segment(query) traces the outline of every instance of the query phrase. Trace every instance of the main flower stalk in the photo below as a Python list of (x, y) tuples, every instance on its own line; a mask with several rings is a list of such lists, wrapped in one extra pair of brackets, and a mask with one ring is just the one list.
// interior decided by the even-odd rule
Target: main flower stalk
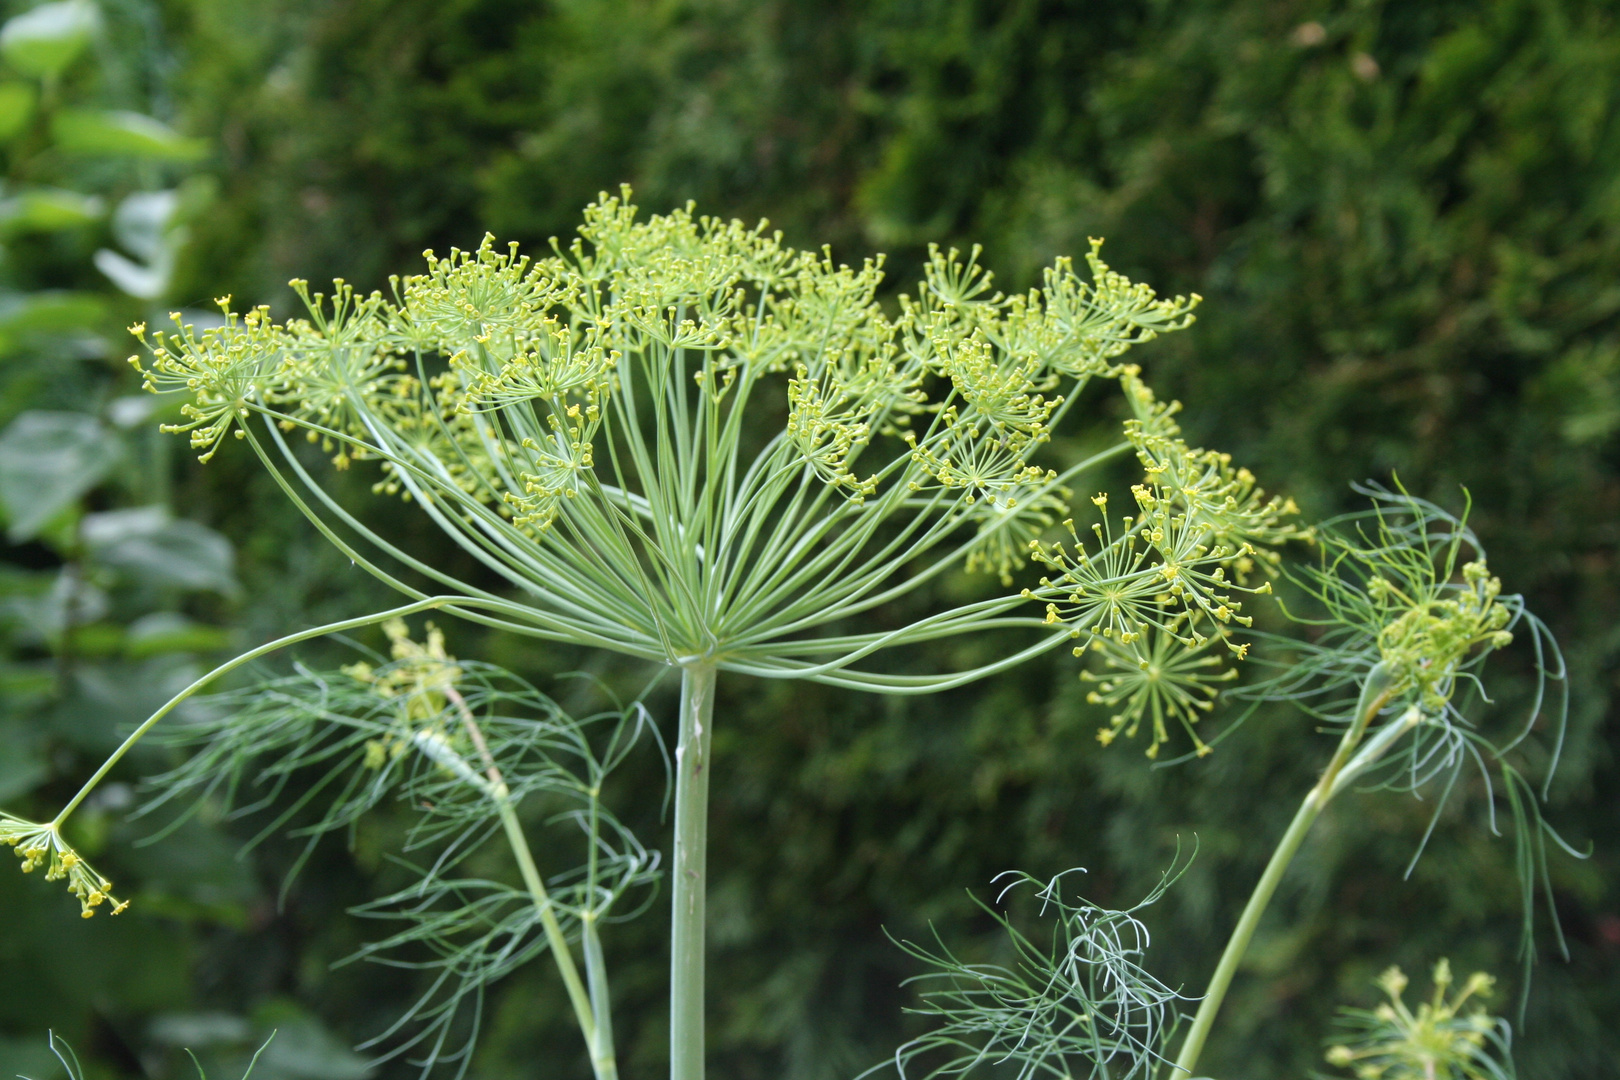
[(675, 837), (672, 902), (670, 1040), (671, 1080), (703, 1080), (705, 1064), (705, 949), (707, 812), (711, 766), (712, 718), (716, 672), (711, 663), (699, 662), (683, 668), (680, 707), (679, 740), (676, 752)]

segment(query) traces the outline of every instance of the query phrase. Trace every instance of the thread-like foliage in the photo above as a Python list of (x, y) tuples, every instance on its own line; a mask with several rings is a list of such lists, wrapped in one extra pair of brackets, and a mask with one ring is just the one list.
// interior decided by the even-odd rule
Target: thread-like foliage
[[(1333, 730), (1368, 724), (1367, 740), (1339, 783), (1399, 791), (1434, 800), (1429, 823), (1407, 868), (1414, 868), (1465, 770), (1473, 767), (1485, 789), (1489, 829), (1498, 834), (1495, 800), (1498, 785), (1509, 803), (1524, 914), (1520, 954), (1526, 970), (1521, 992), (1528, 994), (1537, 888), (1544, 892), (1558, 948), (1567, 953), (1551, 894), (1546, 852), (1548, 842), (1582, 858), (1542, 817), (1540, 808), (1558, 768), (1568, 717), (1568, 676), (1559, 644), (1518, 594), (1505, 594), (1466, 518), (1399, 490), (1363, 486), (1371, 507), (1324, 522), (1317, 530), (1320, 559), (1287, 572), (1310, 605), (1287, 613), (1312, 632), (1305, 640), (1261, 634), (1256, 663), (1274, 674), (1232, 691), (1235, 698), (1291, 701)], [(1537, 685), (1522, 719), (1496, 735), (1481, 725), (1490, 699), (1481, 675), (1489, 658), (1520, 634), (1529, 639)], [(1515, 752), (1540, 725), (1550, 730), (1550, 744), (1541, 753), (1540, 799)], [(1376, 715), (1365, 716), (1371, 682), (1379, 686)]]
[[(402, 622), (388, 625), (394, 658), (325, 672), (307, 670), (206, 699), (204, 707), (163, 733), (163, 742), (195, 750), (182, 765), (149, 781), (156, 793), (143, 813), (185, 797), (231, 819), (272, 812), (249, 846), (284, 828), (307, 841), (286, 885), (322, 837), (352, 830), (363, 814), (385, 802), (405, 802), (417, 813), (396, 863), (417, 880), (354, 911), (395, 928), (345, 961), (366, 960), (427, 973), (426, 986), (398, 1020), (365, 1044), (386, 1047), (382, 1060), (412, 1052), (425, 1073), (438, 1064), (453, 1064), (464, 1074), (477, 1035), (485, 990), (495, 981), (555, 946), (544, 925), (548, 910), (567, 939), (581, 943), (589, 959), (600, 924), (635, 917), (654, 899), (660, 855), (645, 848), (604, 803), (603, 784), (639, 743), (658, 736), (640, 704), (576, 720), (524, 680), (495, 666), (448, 657), (440, 632), (430, 627), (426, 644), (411, 641)], [(507, 826), (503, 813), (521, 805), (542, 811), (548, 832), (547, 858), (564, 846), (581, 849), (578, 864), (547, 873), (543, 903), (518, 875), (499, 873), (489, 851)]]
[(1141, 966), (1151, 938), (1137, 913), (1160, 899), (1177, 874), (1172, 869), (1137, 906), (1113, 911), (1064, 895), (1068, 871), (1043, 882), (1020, 872), (1008, 872), (998, 902), (1014, 889), (1032, 886), (1045, 941), (1025, 935), (1008, 915), (977, 901), (1004, 929), (1012, 958), (1006, 964), (965, 962), (936, 937), (937, 950), (906, 941), (900, 947), (931, 970), (910, 980), (924, 987), (911, 1011), (936, 1021), (931, 1031), (900, 1046), (892, 1062), (900, 1076), (942, 1077), (966, 1075), (982, 1068), (1024, 1080), (1043, 1077), (1127, 1078), (1152, 1075), (1178, 1019), (1179, 995)]

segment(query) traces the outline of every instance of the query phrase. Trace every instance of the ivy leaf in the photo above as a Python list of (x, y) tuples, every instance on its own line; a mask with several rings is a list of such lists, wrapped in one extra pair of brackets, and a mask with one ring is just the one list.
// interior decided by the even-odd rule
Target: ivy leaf
[(82, 52), (99, 22), (98, 10), (89, 0), (61, 0), (42, 5), (9, 20), (0, 29), (0, 55), (16, 70), (27, 75), (50, 78), (58, 74)]
[(52, 519), (100, 482), (123, 456), (122, 444), (97, 418), (83, 413), (35, 410), (21, 414), (0, 436), (0, 499), (8, 519), (8, 538), (15, 544), (36, 536)]
[(171, 519), (161, 505), (88, 514), (81, 525), (81, 536), (92, 559), (102, 565), (126, 571), (148, 583), (234, 596), (240, 589), (234, 575), (234, 552), (228, 539), (196, 522)]
[(68, 153), (90, 156), (118, 156), (177, 162), (195, 161), (207, 152), (206, 140), (182, 135), (160, 121), (142, 113), (79, 109), (62, 109), (52, 120), (52, 134), (59, 148)]
[(101, 219), (106, 209), (101, 198), (68, 190), (42, 187), (25, 191), (0, 201), (0, 229), (9, 235), (34, 232), (53, 232), (93, 223)]
[(0, 82), (0, 141), (10, 140), (23, 130), (33, 115), (37, 99), (37, 92), (31, 84), (19, 81)]

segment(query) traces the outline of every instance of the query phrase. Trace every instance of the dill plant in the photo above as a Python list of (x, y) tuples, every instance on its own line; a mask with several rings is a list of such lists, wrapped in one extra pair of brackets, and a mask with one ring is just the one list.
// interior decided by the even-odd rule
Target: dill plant
[[(186, 394), (184, 431), (206, 461), (228, 436), (245, 441), (300, 511), (345, 555), (407, 598), (400, 607), (290, 634), (222, 665), (147, 719), (50, 824), (4, 817), (0, 833), (32, 865), (52, 856), (91, 913), (111, 892), (61, 839), (65, 819), (134, 742), (216, 677), (278, 648), (332, 632), (387, 622), (396, 655), (384, 666), (300, 674), (228, 699), (224, 720), (176, 729), (202, 752), (165, 779), (168, 795), (234, 796), (250, 775), (277, 790), (297, 770), (320, 767), (337, 796), (305, 836), (341, 829), (388, 794), (424, 804), (419, 883), (364, 910), (406, 924), (367, 955), (426, 944), (438, 975), (406, 1017), (423, 1066), (468, 1059), (472, 1042), (450, 1045), (463, 1004), (476, 1014), (485, 984), (548, 951), (566, 987), (597, 1077), (618, 1076), (599, 927), (619, 900), (667, 874), (672, 905), (670, 1051), (672, 1080), (702, 1077), (706, 826), (716, 682), (720, 671), (890, 694), (928, 694), (1000, 673), (1056, 647), (1099, 658), (1090, 701), (1110, 708), (1099, 742), (1145, 735), (1150, 758), (1181, 728), (1199, 757), (1211, 751), (1196, 727), (1250, 644), (1233, 639), (1248, 595), (1269, 593), (1282, 544), (1316, 535), (1224, 453), (1192, 447), (1124, 351), (1190, 323), (1197, 297), (1166, 299), (1108, 269), (1094, 242), (1083, 277), (1061, 259), (1028, 294), (1001, 295), (972, 254), (931, 249), (922, 283), (889, 311), (877, 301), (881, 261), (851, 267), (783, 245), (778, 234), (681, 210), (641, 219), (626, 192), (588, 207), (578, 239), (536, 260), (485, 241), (367, 296), (338, 281), (329, 296), (295, 282), (308, 314), (278, 324), (262, 306), (207, 329), (136, 330), (150, 354), (132, 359), (151, 390)], [(1312, 578), (1336, 628), (1254, 694), (1331, 700), (1348, 685), (1363, 687), (1355, 709), (1319, 711), (1346, 727), (1339, 751), (1258, 892), (1192, 1024), (1177, 1067), (1189, 1074), (1259, 910), (1324, 801), (1407, 746), (1413, 787), (1483, 746), (1449, 702), (1477, 659), (1527, 616), (1480, 567), (1451, 582), (1461, 527), (1436, 565), (1429, 510), (1404, 524), (1375, 514), (1394, 539), (1361, 561), (1396, 570), (1355, 580), (1358, 551), (1324, 534), (1335, 560)], [(1066, 901), (1058, 877), (1038, 891), (1061, 928), (1050, 956), (1021, 939), (1031, 984), (914, 947), (947, 971), (949, 986), (926, 998), (945, 1026), (896, 1060), (953, 1046), (963, 1053), (944, 1072), (1015, 1056), (1036, 1076), (1089, 1059), (1093, 1075), (1129, 1075), (1164, 1063), (1163, 1040), (1178, 1026), (1177, 995), (1146, 975), (1136, 916)], [(665, 866), (607, 812), (602, 781), (647, 726), (639, 707), (577, 722), (507, 672), (451, 658), (436, 637), (418, 645), (397, 619), (431, 610), (531, 638), (611, 650), (680, 673), (672, 850)], [(367, 525), (324, 486), (320, 466), (299, 452), (299, 432), (339, 469), (373, 468), (376, 493), (409, 501), (505, 587), (459, 580)], [(1117, 385), (1128, 417), (1109, 448), (1068, 465), (1047, 448), (1094, 382)], [(971, 669), (899, 674), (882, 670), (885, 653), (995, 631), (1006, 641), (999, 659)], [(999, 593), (887, 625), (901, 601), (954, 567), (989, 575)], [(585, 864), (564, 871), (530, 848), (518, 804), (544, 805), (583, 833)], [(1100, 492), (1071, 517), (1072, 491), (1101, 465), (1132, 454), (1143, 470), (1122, 514)], [(502, 836), (523, 887), (456, 871), (494, 836)]]
[[(1253, 632), (1254, 664), (1271, 673), (1229, 693), (1238, 700), (1292, 702), (1339, 742), (1271, 855), (1201, 996), (1170, 992), (1149, 972), (1144, 931), (1131, 950), (1097, 947), (1092, 926), (1141, 926), (1134, 913), (1162, 896), (1173, 872), (1137, 907), (1120, 913), (1057, 898), (1061, 877), (1047, 885), (1051, 944), (1044, 945), (1003, 917), (1017, 968), (964, 964), (947, 950), (906, 949), (933, 969), (924, 979), (944, 986), (925, 993), (916, 1011), (938, 1021), (932, 1032), (899, 1048), (892, 1063), (903, 1078), (920, 1059), (930, 1077), (961, 1075), (991, 1063), (1021, 1077), (1149, 1075), (1182, 1080), (1200, 1075), (1197, 1067), (1237, 969), (1284, 875), (1327, 805), (1348, 791), (1392, 790), (1435, 799), (1428, 827), (1411, 861), (1414, 866), (1465, 771), (1475, 770), (1486, 792), (1490, 831), (1497, 833), (1495, 794), (1499, 786), (1510, 808), (1522, 896), (1521, 995), (1529, 991), (1536, 889), (1544, 889), (1559, 949), (1565, 949), (1552, 901), (1547, 857), (1550, 844), (1581, 858), (1542, 818), (1538, 806), (1556, 772), (1567, 712), (1567, 678), (1557, 645), (1520, 596), (1504, 593), (1467, 521), (1404, 492), (1364, 486), (1371, 507), (1323, 523), (1313, 534), (1319, 561), (1286, 569), (1300, 597), (1283, 611), (1310, 632), (1297, 638)], [(1405, 977), (1387, 972), (1382, 984), (1393, 1000), (1370, 1013), (1350, 1010), (1342, 1022), (1351, 1037), (1334, 1045), (1329, 1062), (1353, 1067), (1364, 1080), (1410, 1076), (1503, 1080), (1512, 1074), (1510, 1028), (1480, 1011), (1458, 1017), (1463, 1000), (1490, 989), (1490, 977), (1476, 974), (1455, 999), (1446, 999), (1450, 967), (1436, 968), (1434, 1000), (1413, 1013), (1399, 1001)], [(1132, 666), (1109, 655), (1092, 700), (1131, 707), (1098, 732), (1106, 745), (1123, 723), (1201, 708), (1215, 689), (1194, 652), (1161, 661), (1155, 652)], [(1528, 637), (1536, 659), (1537, 690), (1523, 719), (1502, 733), (1485, 729), (1483, 668), (1517, 634)], [(1557, 693), (1539, 794), (1511, 756), (1544, 717), (1549, 689)], [(1133, 1002), (1144, 1021), (1128, 1026), (1121, 1002)], [(1195, 738), (1191, 759), (1210, 749)], [(1197, 1007), (1184, 1018), (1177, 1013), (1181, 1001)], [(926, 1057), (947, 1046), (954, 1056)]]

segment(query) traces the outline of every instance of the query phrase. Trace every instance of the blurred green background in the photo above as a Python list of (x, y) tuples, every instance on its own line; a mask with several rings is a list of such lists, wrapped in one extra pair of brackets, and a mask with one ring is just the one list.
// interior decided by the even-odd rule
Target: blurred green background
[[(1531, 1080), (1620, 1076), (1620, 735), (1606, 725), (1620, 645), (1620, 5), (1579, 0), (759, 1), (735, 0), (81, 0), (44, 7), (12, 2), (0, 47), (0, 498), (7, 528), (0, 572), (0, 806), (48, 815), (132, 722), (211, 659), (295, 628), (381, 605), (380, 588), (326, 548), (236, 446), (198, 467), (125, 365), (128, 323), (206, 309), (217, 295), (290, 313), (287, 279), (343, 277), (366, 289), (416, 267), (423, 247), (473, 246), (485, 230), (532, 245), (569, 232), (587, 200), (627, 180), (643, 207), (770, 219), (797, 245), (830, 244), (841, 261), (886, 251), (895, 292), (912, 282), (926, 242), (980, 243), (1003, 288), (1031, 286), (1043, 265), (1103, 235), (1113, 266), (1164, 291), (1202, 293), (1199, 324), (1134, 354), (1163, 395), (1182, 399), (1190, 438), (1224, 448), (1317, 518), (1354, 505), (1349, 480), (1390, 478), (1456, 509), (1465, 485), (1494, 569), (1552, 625), (1571, 661), (1574, 709), (1549, 820), (1594, 857), (1550, 866), (1571, 960), (1558, 959), (1547, 922), (1517, 1062)], [(1064, 655), (1000, 680), (917, 701), (726, 679), (717, 711), (710, 1042), (716, 1080), (849, 1078), (903, 1038), (910, 962), (884, 938), (939, 931), (971, 956), (995, 939), (966, 893), (1013, 866), (1043, 877), (1078, 864), (1095, 901), (1132, 904), (1194, 835), (1200, 856), (1153, 916), (1152, 966), (1170, 984), (1200, 987), (1251, 884), (1329, 746), (1296, 712), (1263, 712), (1203, 763), (1158, 771), (1129, 747), (1099, 748), (1072, 661)], [(226, 1078), (267, 1030), (281, 1031), (256, 1077), (360, 1080), (366, 1060), (347, 1048), (383, 1028), (409, 991), (409, 976), (366, 965), (333, 968), (371, 929), (344, 913), (386, 881), (387, 816), (342, 847), (323, 848), (282, 907), (276, 891), (297, 847), (273, 842), (237, 858), (253, 824), (198, 820), (149, 848), (124, 816), (164, 753), (148, 749), (88, 806), (74, 837), (137, 901), (124, 917), (81, 922), (61, 891), (0, 866), (0, 1074), (52, 1075), (45, 1029), (68, 1035), (95, 1076), (189, 1076), (188, 1046)], [(1320, 824), (1255, 946), (1205, 1063), (1215, 1076), (1303, 1077), (1320, 1063), (1334, 1005), (1374, 1000), (1370, 979), (1388, 963), (1494, 970), (1512, 1007), (1520, 911), (1509, 840), (1489, 838), (1478, 782), (1444, 813), (1425, 859), (1403, 880), (1426, 808), (1388, 794), (1342, 800)], [(477, 1078), (586, 1076), (552, 972), (538, 967), (496, 987), (473, 1074)], [(627, 1078), (663, 1072), (664, 917), (658, 909), (611, 939)], [(633, 680), (624, 664), (449, 627), (450, 647), (548, 679), (580, 668)], [(456, 555), (400, 505), (371, 502), (362, 477), (351, 494), (439, 560)], [(1528, 657), (1499, 691), (1504, 709), (1524, 700)], [(971, 642), (939, 662), (973, 661)]]

